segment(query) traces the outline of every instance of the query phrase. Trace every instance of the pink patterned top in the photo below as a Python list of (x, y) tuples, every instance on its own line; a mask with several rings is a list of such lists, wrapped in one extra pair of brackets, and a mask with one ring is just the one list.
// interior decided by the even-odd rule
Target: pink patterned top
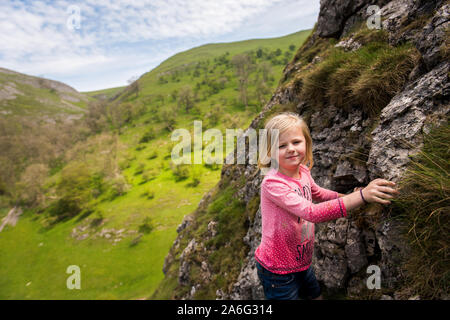
[[(314, 224), (348, 216), (342, 198), (338, 198), (338, 193), (319, 187), (311, 177), (309, 169), (301, 164), (300, 171), (300, 179), (291, 178), (273, 169), (265, 176), (261, 185), (262, 240), (255, 252), (255, 257), (262, 266), (273, 273), (284, 274), (303, 271), (309, 268), (312, 260), (314, 241)], [(313, 204), (311, 200), (324, 201), (318, 204)]]

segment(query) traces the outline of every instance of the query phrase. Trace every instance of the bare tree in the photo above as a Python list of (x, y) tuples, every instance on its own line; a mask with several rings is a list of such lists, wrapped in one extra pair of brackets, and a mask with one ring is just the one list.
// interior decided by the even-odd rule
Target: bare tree
[(242, 103), (247, 107), (248, 105), (248, 91), (247, 93), (248, 86), (249, 76), (253, 68), (253, 64), (249, 56), (245, 54), (238, 54), (233, 57), (232, 60), (233, 65), (236, 67), (236, 73), (238, 77), (239, 85), (240, 98)]
[(270, 91), (270, 87), (268, 86), (266, 80), (265, 82), (263, 78), (261, 78), (259, 74), (258, 74), (255, 80), (255, 93), (257, 100), (260, 104), (260, 107), (263, 107), (267, 101), (266, 100), (266, 95), (271, 92)]
[(134, 76), (128, 80), (129, 87), (128, 89), (130, 93), (130, 95), (133, 94), (135, 94), (135, 98), (137, 98), (139, 94), (140, 90), (140, 86), (139, 84), (138, 77), (136, 76)]
[(270, 63), (266, 61), (264, 61), (258, 65), (258, 72), (262, 74), (262, 78), (263, 82), (267, 83), (269, 79), (270, 75), (271, 77), (273, 73), (272, 71), (272, 67)]

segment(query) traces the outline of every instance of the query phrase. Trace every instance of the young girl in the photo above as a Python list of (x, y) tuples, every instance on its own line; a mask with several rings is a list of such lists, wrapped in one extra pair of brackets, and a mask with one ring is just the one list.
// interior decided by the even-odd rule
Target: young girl
[[(311, 177), (310, 170), (313, 166), (312, 147), (312, 140), (307, 125), (298, 115), (291, 113), (283, 113), (272, 118), (266, 123), (268, 152), (267, 156), (278, 162), (278, 169), (270, 169), (263, 180), (261, 188), (262, 237), (261, 242), (255, 253), (258, 276), (263, 286), (266, 299), (281, 299), (286, 300), (302, 298), (313, 299), (322, 299), (320, 287), (316, 279), (311, 265), (314, 241), (314, 223), (319, 223), (347, 216), (347, 212), (366, 203), (375, 202), (387, 205), (398, 191), (393, 188), (395, 183), (381, 179), (374, 180), (367, 187), (359, 189), (349, 195), (345, 195), (319, 187)], [(273, 159), (274, 154), (271, 149), (271, 141), (274, 129), (279, 131), (278, 157)], [(270, 167), (263, 158), (258, 162), (259, 168)], [(313, 204), (312, 199), (321, 203)]]

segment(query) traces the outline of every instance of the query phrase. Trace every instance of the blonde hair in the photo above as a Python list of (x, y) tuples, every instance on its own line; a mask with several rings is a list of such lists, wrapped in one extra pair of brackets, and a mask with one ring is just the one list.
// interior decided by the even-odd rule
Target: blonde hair
[(258, 162), (258, 168), (266, 168), (270, 167), (270, 161), (267, 160), (271, 158), (271, 150), (272, 130), (279, 130), (279, 135), (283, 134), (286, 131), (295, 127), (301, 128), (301, 129), (306, 141), (306, 150), (305, 157), (302, 162), (302, 164), (308, 166), (309, 169), (312, 169), (313, 165), (312, 144), (312, 140), (309, 129), (305, 121), (298, 115), (294, 113), (290, 112), (284, 112), (273, 117), (268, 120), (265, 125), (265, 129), (267, 130), (266, 134), (262, 137), (265, 141), (267, 148), (267, 155), (262, 155)]

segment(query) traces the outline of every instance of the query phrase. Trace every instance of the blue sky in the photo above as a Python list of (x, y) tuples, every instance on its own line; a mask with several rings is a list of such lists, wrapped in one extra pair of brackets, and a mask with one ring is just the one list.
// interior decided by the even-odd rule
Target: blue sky
[(89, 91), (125, 85), (130, 78), (139, 76), (155, 67), (175, 53), (208, 43), (228, 42), (258, 38), (278, 37), (313, 27), (319, 12), (319, 0), (136, 0), (32, 1), (0, 1), (0, 67), (64, 82), (80, 91)]

